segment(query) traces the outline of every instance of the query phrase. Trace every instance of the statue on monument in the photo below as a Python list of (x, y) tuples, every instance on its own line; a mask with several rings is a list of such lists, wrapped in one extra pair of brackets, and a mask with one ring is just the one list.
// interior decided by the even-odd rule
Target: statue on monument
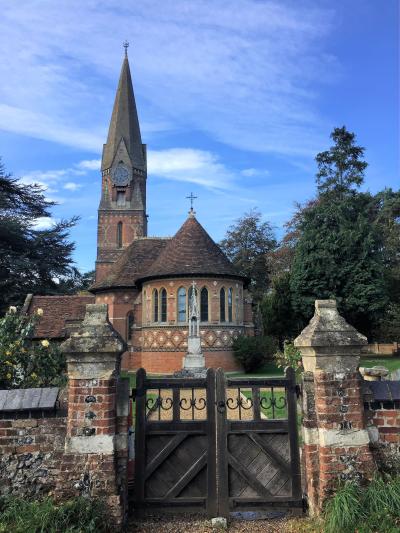
[(203, 354), (202, 355), (200, 332), (200, 313), (198, 301), (198, 293), (195, 282), (193, 280), (189, 298), (188, 329), (188, 352), (183, 359), (183, 372), (195, 376), (199, 376), (205, 374), (206, 370), (205, 365), (205, 358)]

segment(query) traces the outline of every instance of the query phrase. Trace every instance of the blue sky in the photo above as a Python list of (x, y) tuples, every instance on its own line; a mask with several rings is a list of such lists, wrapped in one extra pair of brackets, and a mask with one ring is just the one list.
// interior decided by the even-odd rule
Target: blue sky
[[(192, 190), (198, 197), (195, 206), (198, 218), (217, 242), (232, 222), (255, 206), (276, 228), (278, 237), (293, 211), (294, 202), (303, 202), (315, 194), (315, 154), (329, 147), (331, 129), (344, 124), (357, 134), (358, 142), (366, 148), (367, 170), (365, 188), (375, 192), (386, 186), (399, 188), (399, 113), (398, 102), (399, 64), (399, 2), (395, 0), (273, 0), (85, 0), (1, 0), (0, 33), (0, 154), (7, 169), (25, 182), (40, 182), (46, 187), (46, 195), (60, 203), (52, 212), (53, 220), (78, 215), (82, 218), (71, 234), (76, 244), (75, 260), (82, 272), (93, 268), (96, 250), (96, 224), (100, 187), (99, 159), (106, 136), (123, 55), (122, 41), (130, 40), (129, 55), (143, 138), (149, 149), (148, 206), (150, 235), (173, 235), (185, 220), (189, 205), (185, 198)], [(42, 226), (52, 222), (43, 219)]]

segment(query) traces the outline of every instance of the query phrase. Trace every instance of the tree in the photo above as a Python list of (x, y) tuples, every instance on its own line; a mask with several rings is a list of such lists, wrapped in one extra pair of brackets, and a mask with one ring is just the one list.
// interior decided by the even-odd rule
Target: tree
[(365, 334), (370, 334), (374, 324), (383, 316), (388, 300), (387, 289), (384, 280), (384, 262), (383, 257), (384, 239), (377, 222), (377, 207), (376, 198), (370, 194), (358, 192), (357, 188), (362, 184), (364, 173), (367, 163), (362, 160), (364, 149), (355, 145), (355, 136), (344, 128), (335, 128), (331, 136), (335, 143), (328, 151), (317, 155), (316, 159), (318, 167), (317, 179), (318, 197), (314, 206), (303, 211), (297, 225), (300, 232), (292, 267), (290, 285), (294, 309), (305, 324), (312, 315), (314, 300), (318, 298), (337, 298), (340, 309), (348, 321)]
[(229, 228), (224, 239), (220, 243), (221, 248), (237, 268), (241, 274), (250, 278), (251, 282), (250, 289), (255, 300), (259, 301), (269, 285), (270, 281), (270, 277), (266, 263), (266, 257), (267, 253), (274, 249), (277, 243), (273, 231), (273, 229), (269, 222), (262, 222), (262, 214), (253, 209), (237, 220), (236, 223)]
[(290, 272), (285, 272), (274, 278), (272, 282), (272, 288), (263, 298), (261, 302), (261, 310), (263, 318), (263, 326), (264, 334), (271, 336), (277, 339), (280, 349), (283, 349), (285, 340), (291, 340), (298, 332), (297, 320), (292, 306), (290, 284)]
[(78, 272), (72, 263), (72, 253), (74, 249), (74, 244), (68, 241), (70, 227), (75, 225), (77, 218), (58, 222), (48, 229), (37, 229), (36, 224), (41, 217), (50, 217), (50, 209), (55, 203), (45, 199), (41, 186), (35, 185), (26, 185), (21, 183), (6, 172), (0, 162), (0, 311), (5, 311), (9, 305), (18, 305), (22, 303), (27, 293), (55, 294), (59, 292), (59, 284), (57, 280), (67, 279), (74, 276)]
[(316, 159), (318, 170), (316, 177), (318, 192), (324, 194), (331, 192), (338, 195), (347, 194), (352, 190), (354, 186), (358, 187), (364, 182), (364, 172), (368, 165), (363, 159), (365, 148), (355, 145), (356, 135), (350, 132), (344, 126), (340, 128), (335, 128), (331, 134), (331, 138), (334, 143), (329, 150), (317, 154)]
[(58, 292), (65, 294), (74, 294), (87, 292), (90, 287), (95, 281), (95, 270), (89, 271), (83, 274), (76, 270), (70, 276), (66, 277), (60, 279), (58, 287)]

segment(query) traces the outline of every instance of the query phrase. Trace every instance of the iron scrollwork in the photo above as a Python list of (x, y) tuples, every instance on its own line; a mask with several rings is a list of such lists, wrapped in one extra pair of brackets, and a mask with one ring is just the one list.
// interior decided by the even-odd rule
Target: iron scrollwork
[(206, 402), (207, 403), (205, 398), (193, 398), (189, 399), (187, 398), (183, 398), (179, 400), (179, 405), (181, 409), (186, 411), (191, 409), (193, 408), (197, 410), (204, 410), (206, 406)]
[(253, 400), (249, 398), (244, 398), (240, 396), (239, 396), (235, 398), (231, 398), (231, 397), (226, 400), (226, 404), (228, 408), (228, 409), (235, 410), (239, 408), (239, 407), (243, 409), (248, 410), (252, 408), (253, 406)]
[(152, 410), (161, 409), (166, 411), (171, 409), (173, 405), (173, 401), (171, 397), (163, 398), (159, 396), (155, 398), (150, 397), (146, 401), (146, 407), (148, 410)]

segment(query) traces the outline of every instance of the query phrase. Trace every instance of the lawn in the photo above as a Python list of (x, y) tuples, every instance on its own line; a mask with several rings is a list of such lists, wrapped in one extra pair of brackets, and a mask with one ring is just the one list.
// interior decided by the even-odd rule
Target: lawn
[(387, 368), (391, 372), (400, 368), (400, 357), (386, 357), (388, 358), (382, 357), (362, 357), (360, 360), (360, 366), (369, 368), (375, 366), (383, 366)]

